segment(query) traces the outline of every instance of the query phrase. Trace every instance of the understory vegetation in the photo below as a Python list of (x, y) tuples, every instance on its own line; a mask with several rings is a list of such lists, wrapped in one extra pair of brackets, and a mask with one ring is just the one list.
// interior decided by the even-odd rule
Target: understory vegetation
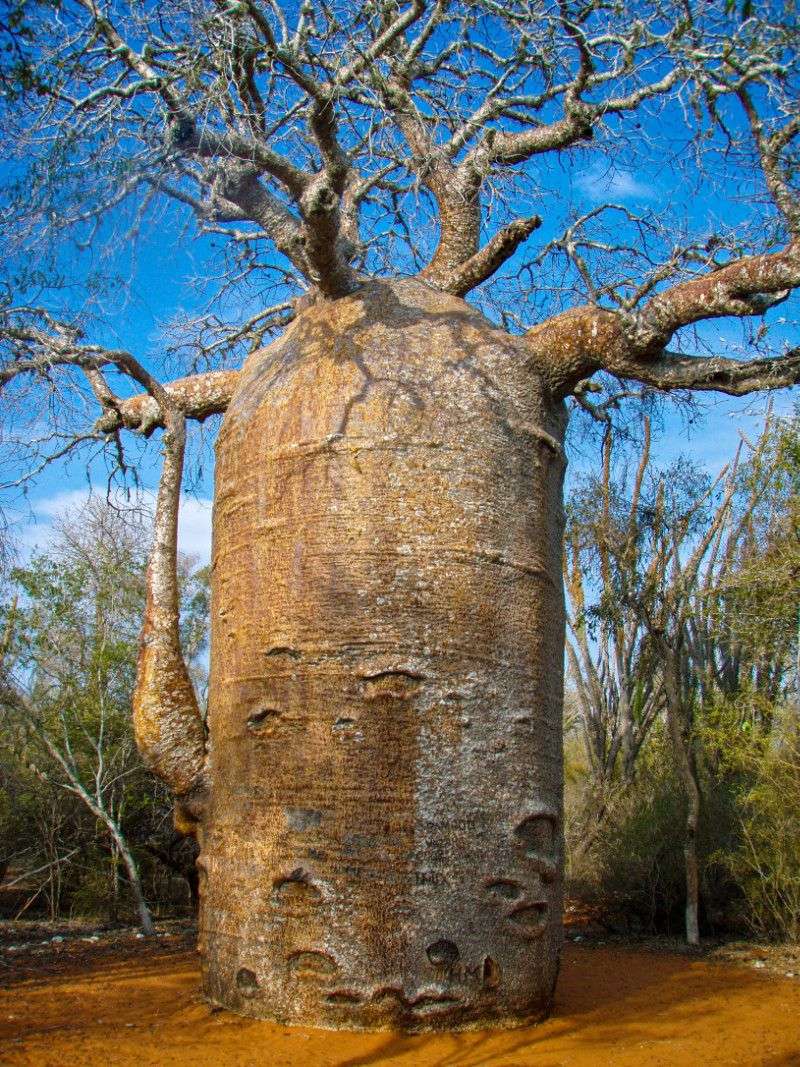
[[(566, 723), (566, 835), (569, 896), (592, 906), (610, 928), (624, 933), (691, 933), (692, 905), (700, 934), (748, 933), (761, 938), (800, 938), (800, 732), (798, 627), (800, 598), (800, 418), (770, 419), (759, 441), (746, 442), (716, 480), (681, 461), (660, 469), (652, 460), (647, 422), (638, 448), (622, 447), (606, 434), (602, 471), (577, 483), (568, 510), (564, 569), (568, 608)], [(195, 844), (173, 830), (170, 794), (142, 767), (129, 723), (149, 537), (149, 522), (96, 500), (58, 523), (47, 548), (3, 575), (0, 631), (3, 676), (0, 742), (0, 907), (4, 916), (91, 917), (149, 925), (152, 915), (191, 914), (196, 901)], [(183, 642), (197, 691), (204, 693), (209, 574), (185, 559), (181, 564)]]
[[(144, 768), (134, 742), (130, 713), (145, 592), (145, 576), (149, 539), (149, 516), (119, 510), (97, 498), (57, 523), (47, 551), (36, 551), (25, 565), (9, 569), (3, 589), (0, 760), (0, 907), (6, 917), (45, 915), (51, 919), (91, 915), (114, 921), (135, 917), (146, 932), (152, 928), (151, 912), (191, 911), (197, 893), (196, 846), (173, 829), (170, 791)], [(208, 575), (185, 558), (180, 564), (182, 636), (198, 692), (203, 692), (208, 606)]]
[(692, 895), (698, 931), (708, 934), (746, 932), (758, 937), (796, 940), (800, 934), (800, 732), (798, 633), (800, 618), (800, 436), (797, 416), (769, 422), (759, 442), (743, 442), (738, 454), (715, 482), (682, 461), (659, 470), (650, 461), (648, 428), (640, 455), (617, 460), (608, 436), (602, 474), (584, 481), (569, 507), (565, 575), (569, 609), (566, 785), (568, 874), (571, 894), (600, 908), (613, 929), (691, 934)]

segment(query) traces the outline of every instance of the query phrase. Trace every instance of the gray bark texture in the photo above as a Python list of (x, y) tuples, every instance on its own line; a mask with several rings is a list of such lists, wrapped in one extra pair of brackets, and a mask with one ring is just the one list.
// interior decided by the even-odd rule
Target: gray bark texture
[(700, 943), (699, 920), (700, 881), (697, 842), (702, 800), (694, 758), (691, 734), (691, 719), (685, 712), (681, 696), (680, 669), (676, 654), (662, 638), (660, 642), (662, 650), (666, 701), (667, 724), (686, 805), (683, 840), (686, 892), (685, 919), (685, 931), (687, 944), (696, 948)]

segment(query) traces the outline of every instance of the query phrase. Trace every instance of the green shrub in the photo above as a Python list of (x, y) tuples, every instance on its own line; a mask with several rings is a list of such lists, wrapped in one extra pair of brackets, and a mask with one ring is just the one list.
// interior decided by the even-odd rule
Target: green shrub
[[(628, 925), (653, 931), (668, 929), (675, 925), (682, 898), (683, 863), (680, 834), (682, 808), (679, 785), (673, 772), (667, 748), (659, 738), (655, 738), (641, 758), (639, 773), (635, 781), (627, 790), (607, 789), (601, 801), (602, 813), (595, 812), (600, 798), (592, 791), (568, 790), (567, 826), (572, 826), (572, 835), (568, 830), (569, 876), (568, 891), (605, 913), (612, 925)], [(577, 836), (581, 828), (592, 836), (591, 842), (581, 841)]]
[(737, 808), (739, 839), (736, 846), (718, 856), (742, 890), (742, 919), (757, 936), (797, 941), (800, 937), (800, 726), (798, 708), (786, 708), (768, 742), (763, 745), (753, 744), (738, 755), (749, 782), (737, 795)]
[[(566, 787), (567, 811), (568, 894), (598, 908), (613, 929), (679, 934), (683, 931), (685, 900), (685, 869), (683, 847), (685, 800), (662, 724), (658, 724), (640, 756), (636, 780), (624, 790), (620, 784), (605, 791), (602, 818), (597, 820), (597, 797), (575, 772)], [(713, 778), (703, 775), (703, 811), (697, 847), (701, 870), (701, 923), (706, 933), (735, 921), (743, 891), (725, 858), (739, 845), (741, 829), (738, 814), (738, 779), (727, 771)], [(593, 839), (588, 845), (579, 835), (593, 833)]]

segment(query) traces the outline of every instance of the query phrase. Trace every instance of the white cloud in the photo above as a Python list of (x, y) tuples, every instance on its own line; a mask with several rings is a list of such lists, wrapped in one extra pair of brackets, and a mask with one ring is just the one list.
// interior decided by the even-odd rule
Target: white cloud
[(620, 169), (600, 167), (596, 165), (576, 176), (574, 180), (575, 187), (592, 201), (611, 200), (650, 200), (655, 196), (652, 185), (645, 183), (632, 172)]
[(182, 497), (179, 521), (179, 550), (187, 554), (197, 556), (202, 564), (209, 562), (211, 557), (212, 503), (209, 498)]
[[(96, 498), (102, 498), (98, 492), (92, 493), (88, 488), (63, 491), (51, 496), (31, 501), (32, 518), (28, 524), (19, 530), (21, 547), (28, 552), (38, 549), (46, 549), (54, 535), (54, 521), (64, 513), (78, 511), (86, 504), (92, 495)], [(211, 550), (211, 528), (212, 500), (183, 495), (181, 500), (178, 538), (180, 551), (197, 558), (202, 566), (210, 560)], [(141, 508), (152, 513), (155, 502), (155, 493), (151, 490), (144, 490), (129, 500), (121, 494), (115, 494), (112, 498), (118, 507)]]

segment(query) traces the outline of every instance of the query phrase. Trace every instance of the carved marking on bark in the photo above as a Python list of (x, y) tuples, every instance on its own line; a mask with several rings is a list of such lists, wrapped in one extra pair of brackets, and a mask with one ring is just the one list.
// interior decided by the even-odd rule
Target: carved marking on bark
[(553, 852), (556, 817), (552, 813), (540, 812), (527, 817), (516, 827), (514, 832), (516, 836), (524, 845), (529, 855), (543, 854), (547, 855)]
[(518, 899), (522, 892), (522, 887), (521, 883), (508, 879), (499, 879), (489, 882), (486, 886), (487, 891), (503, 899), (510, 900), (514, 900)]
[(309, 978), (313, 980), (329, 980), (338, 973), (339, 968), (336, 962), (330, 954), (319, 950), (300, 950), (291, 954), (287, 961), (290, 970), (296, 978)]
[(546, 900), (522, 905), (512, 910), (507, 917), (506, 921), (512, 932), (527, 939), (539, 938), (543, 935), (547, 927), (548, 917), (548, 904)]
[(236, 984), (238, 989), (243, 996), (249, 997), (256, 996), (259, 991), (259, 984), (255, 973), (250, 968), (240, 968), (237, 973), (236, 978)]
[(273, 897), (275, 904), (284, 908), (303, 909), (320, 904), (323, 895), (321, 891), (313, 882), (309, 873), (302, 868), (298, 868), (286, 877), (276, 880), (273, 889)]

